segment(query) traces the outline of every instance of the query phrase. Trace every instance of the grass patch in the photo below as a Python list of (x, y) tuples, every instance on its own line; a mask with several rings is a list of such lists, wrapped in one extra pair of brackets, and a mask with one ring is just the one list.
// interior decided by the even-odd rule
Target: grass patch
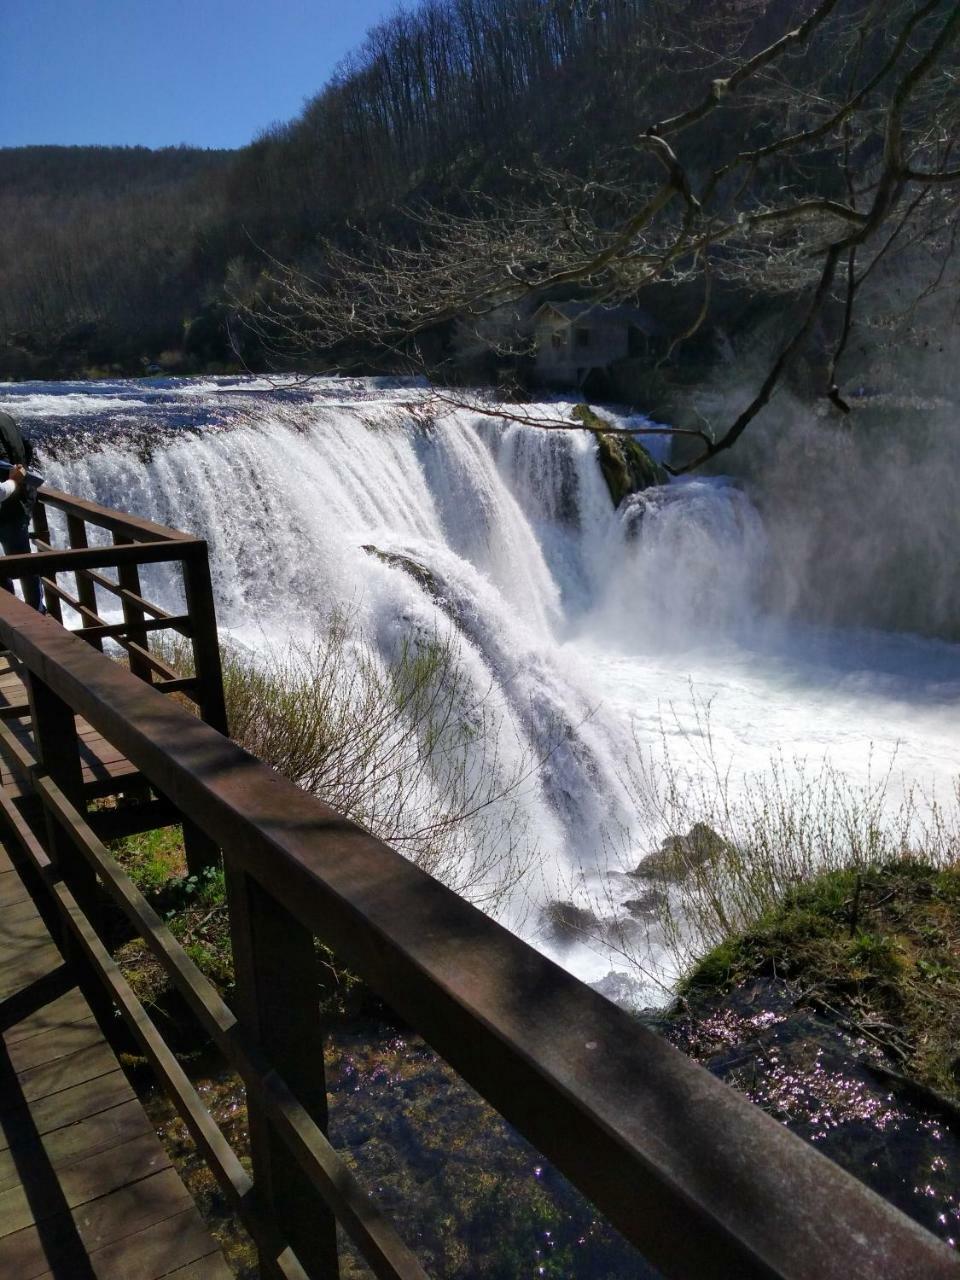
[[(225, 882), (222, 869), (212, 869), (200, 876), (188, 875), (181, 827), (175, 826), (132, 836), (111, 843), (111, 851), (196, 965), (229, 1002), (234, 982), (234, 973)], [(176, 1044), (188, 1050), (195, 1045), (194, 1022), (166, 973), (141, 938), (121, 942), (114, 955), (139, 999), (155, 1015), (177, 1026)], [(357, 1016), (384, 1016), (384, 1007), (358, 976), (340, 966), (330, 948), (316, 941), (320, 1013), (325, 1022), (343, 1022)]]
[[(112, 842), (110, 850), (201, 971), (223, 993), (233, 985), (233, 967), (223, 870), (212, 869), (200, 876), (188, 875), (180, 826), (154, 830)], [(170, 979), (142, 940), (136, 937), (117, 946), (115, 956), (140, 1001), (155, 1013), (180, 1021), (181, 1011), (173, 1007), (177, 999)]]
[(841, 1011), (892, 1055), (903, 1073), (927, 1087), (960, 1101), (960, 867), (938, 867), (917, 858), (899, 858), (875, 867), (824, 872), (788, 892), (751, 927), (715, 946), (696, 964), (680, 985), (680, 995), (720, 994), (753, 977), (770, 975), (792, 981), (810, 1002)]

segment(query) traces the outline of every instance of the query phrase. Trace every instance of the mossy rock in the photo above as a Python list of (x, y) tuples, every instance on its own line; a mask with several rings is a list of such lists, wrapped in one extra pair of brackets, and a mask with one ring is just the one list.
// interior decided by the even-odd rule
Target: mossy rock
[(667, 474), (643, 446), (630, 435), (611, 433), (606, 422), (586, 404), (579, 404), (573, 409), (572, 416), (591, 429), (596, 439), (598, 461), (615, 509), (630, 495), (667, 482)]
[(560, 900), (553, 900), (545, 905), (542, 912), (542, 923), (545, 934), (551, 941), (563, 945), (567, 945), (585, 938), (595, 937), (602, 929), (600, 921), (593, 912), (569, 902)]
[(425, 566), (411, 557), (398, 553), (384, 551), (372, 544), (362, 544), (361, 549), (388, 565), (399, 568), (414, 578), (421, 587), (436, 600), (442, 600), (442, 591), (434, 574)]
[(719, 996), (736, 984), (767, 976), (785, 979), (854, 1023), (866, 1023), (880, 1029), (879, 1043), (891, 1036), (898, 1071), (960, 1104), (960, 1063), (956, 1047), (960, 1041), (960, 866), (937, 868), (918, 858), (903, 857), (882, 865), (823, 872), (792, 888), (745, 932), (728, 937), (700, 960), (680, 985), (680, 995), (702, 990)]
[(704, 822), (696, 822), (686, 835), (672, 835), (663, 841), (660, 850), (646, 856), (633, 872), (627, 873), (639, 879), (663, 882), (679, 882), (692, 872), (707, 864), (719, 861), (735, 852), (732, 846)]

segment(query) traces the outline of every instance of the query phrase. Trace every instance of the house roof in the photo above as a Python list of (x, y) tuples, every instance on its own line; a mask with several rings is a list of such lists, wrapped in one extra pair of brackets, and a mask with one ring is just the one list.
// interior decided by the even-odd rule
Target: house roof
[(638, 307), (626, 304), (611, 306), (586, 302), (557, 302), (549, 301), (542, 304), (534, 314), (534, 321), (544, 313), (551, 310), (570, 323), (587, 319), (602, 323), (635, 327), (648, 334), (655, 334), (659, 329), (657, 322), (649, 313)]

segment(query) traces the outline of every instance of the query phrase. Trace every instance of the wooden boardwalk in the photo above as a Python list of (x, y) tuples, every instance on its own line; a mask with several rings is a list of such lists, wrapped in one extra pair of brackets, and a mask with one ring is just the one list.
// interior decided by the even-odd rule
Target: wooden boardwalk
[(231, 1274), (151, 1125), (6, 850), (0, 847), (0, 1275), (21, 1280), (174, 1280), (228, 1280)]
[[(114, 794), (121, 789), (123, 780), (132, 778), (137, 772), (118, 750), (106, 741), (82, 719), (78, 717), (77, 724), (85, 791), (89, 798)], [(0, 655), (0, 714), (21, 743), (32, 756), (36, 755), (30, 725), (26, 693), (22, 679), (11, 662), (9, 655)], [(0, 784), (19, 795), (18, 781), (4, 759), (0, 764)]]

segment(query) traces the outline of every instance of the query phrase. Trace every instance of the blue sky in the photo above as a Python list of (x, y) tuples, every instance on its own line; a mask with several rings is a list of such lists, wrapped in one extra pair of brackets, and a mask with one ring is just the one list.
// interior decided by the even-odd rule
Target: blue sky
[(242, 146), (272, 122), (289, 119), (322, 87), (341, 58), (360, 43), (369, 27), (398, 8), (394, 0), (161, 0), (0, 0), (0, 147), (39, 144), (86, 144)]

